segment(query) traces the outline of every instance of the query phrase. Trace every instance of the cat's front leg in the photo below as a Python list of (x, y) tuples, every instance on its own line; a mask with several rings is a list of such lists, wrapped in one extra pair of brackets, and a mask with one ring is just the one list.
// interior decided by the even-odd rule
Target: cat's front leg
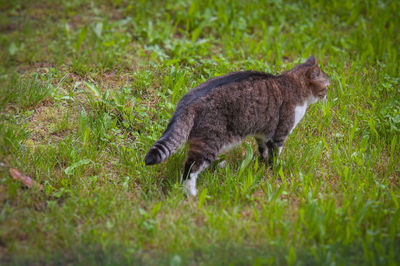
[(277, 164), (279, 161), (278, 159), (281, 153), (289, 133), (289, 129), (285, 128), (282, 128), (276, 132), (274, 136), (268, 145), (269, 145), (270, 149), (269, 148), (270, 154), (270, 162), (271, 164), (274, 160)]
[(256, 139), (258, 146), (258, 150), (263, 160), (264, 160), (270, 164), (274, 163), (273, 162), (275, 146), (273, 142), (270, 138), (266, 137), (257, 136)]
[(270, 143), (269, 142), (270, 152), (271, 150), (270, 155), (271, 155), (270, 160), (274, 161), (279, 162), (278, 158), (282, 151), (284, 143), (285, 143), (287, 138), (290, 133), (294, 123), (295, 118), (294, 116), (294, 112), (287, 112), (286, 115), (281, 116), (279, 123)]

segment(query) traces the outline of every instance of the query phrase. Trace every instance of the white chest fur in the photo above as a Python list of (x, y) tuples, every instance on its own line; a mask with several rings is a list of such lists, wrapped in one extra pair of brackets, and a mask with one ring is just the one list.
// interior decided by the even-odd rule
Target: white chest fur
[(303, 105), (297, 106), (295, 108), (295, 119), (293, 127), (291, 131), (293, 130), (304, 116), (306, 112), (307, 106), (307, 105), (305, 102)]

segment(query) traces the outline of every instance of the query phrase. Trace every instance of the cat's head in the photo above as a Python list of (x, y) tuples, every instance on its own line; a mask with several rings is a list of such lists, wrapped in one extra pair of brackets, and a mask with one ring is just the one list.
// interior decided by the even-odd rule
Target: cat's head
[(304, 84), (311, 94), (310, 96), (313, 102), (326, 98), (328, 86), (329, 86), (329, 78), (327, 74), (323, 72), (316, 62), (314, 56), (311, 56), (307, 61), (295, 67), (287, 72), (289, 73), (297, 78), (303, 81), (302, 83)]

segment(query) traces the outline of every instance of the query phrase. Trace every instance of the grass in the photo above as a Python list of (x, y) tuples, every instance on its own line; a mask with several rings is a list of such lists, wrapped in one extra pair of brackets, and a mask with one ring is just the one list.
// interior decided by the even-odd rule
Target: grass
[[(399, 3), (395, 1), (292, 1), (137, 1), (18, 1), (0, 1), (0, 198), (0, 263), (5, 264), (168, 264), (172, 265), (201, 264), (279, 264), (374, 264), (397, 265), (400, 261), (400, 133)], [(271, 169), (258, 162), (255, 143), (251, 138), (224, 156), (228, 163), (224, 170), (213, 165), (199, 176), (198, 198), (186, 198), (180, 183), (186, 148), (181, 149), (165, 163), (154, 167), (144, 167), (144, 155), (165, 128), (179, 99), (191, 88), (208, 79), (228, 72), (247, 69), (278, 73), (290, 68), (313, 53), (332, 80), (327, 103), (311, 106), (303, 120), (289, 138), (282, 154), (281, 163)], [(44, 186), (43, 190), (26, 188), (9, 175), (9, 167), (18, 169)]]

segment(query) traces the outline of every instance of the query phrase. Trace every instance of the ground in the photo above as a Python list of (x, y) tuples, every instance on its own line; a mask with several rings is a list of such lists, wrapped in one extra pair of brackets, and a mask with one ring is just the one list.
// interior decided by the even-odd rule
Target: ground
[[(323, 3), (319, 1), (138, 1), (113, 0), (105, 1), (36, 1), (0, 1), (0, 264), (169, 264), (173, 265), (224, 264), (377, 264), (394, 265), (400, 262), (400, 133), (399, 3), (395, 1), (340, 1)], [(308, 109), (305, 117), (289, 137), (278, 164), (268, 167), (258, 160), (255, 141), (251, 139), (222, 156), (228, 162), (223, 170), (214, 164), (198, 176), (198, 197), (187, 197), (180, 183), (186, 150), (185, 146), (163, 164), (152, 167), (144, 166), (144, 156), (155, 140), (161, 136), (180, 98), (191, 88), (210, 78), (239, 70), (255, 70), (278, 74), (305, 60), (313, 53), (322, 69), (330, 76), (331, 82), (326, 104), (318, 103)], [(34, 180), (38, 184), (29, 188), (11, 175), (10, 167)]]

